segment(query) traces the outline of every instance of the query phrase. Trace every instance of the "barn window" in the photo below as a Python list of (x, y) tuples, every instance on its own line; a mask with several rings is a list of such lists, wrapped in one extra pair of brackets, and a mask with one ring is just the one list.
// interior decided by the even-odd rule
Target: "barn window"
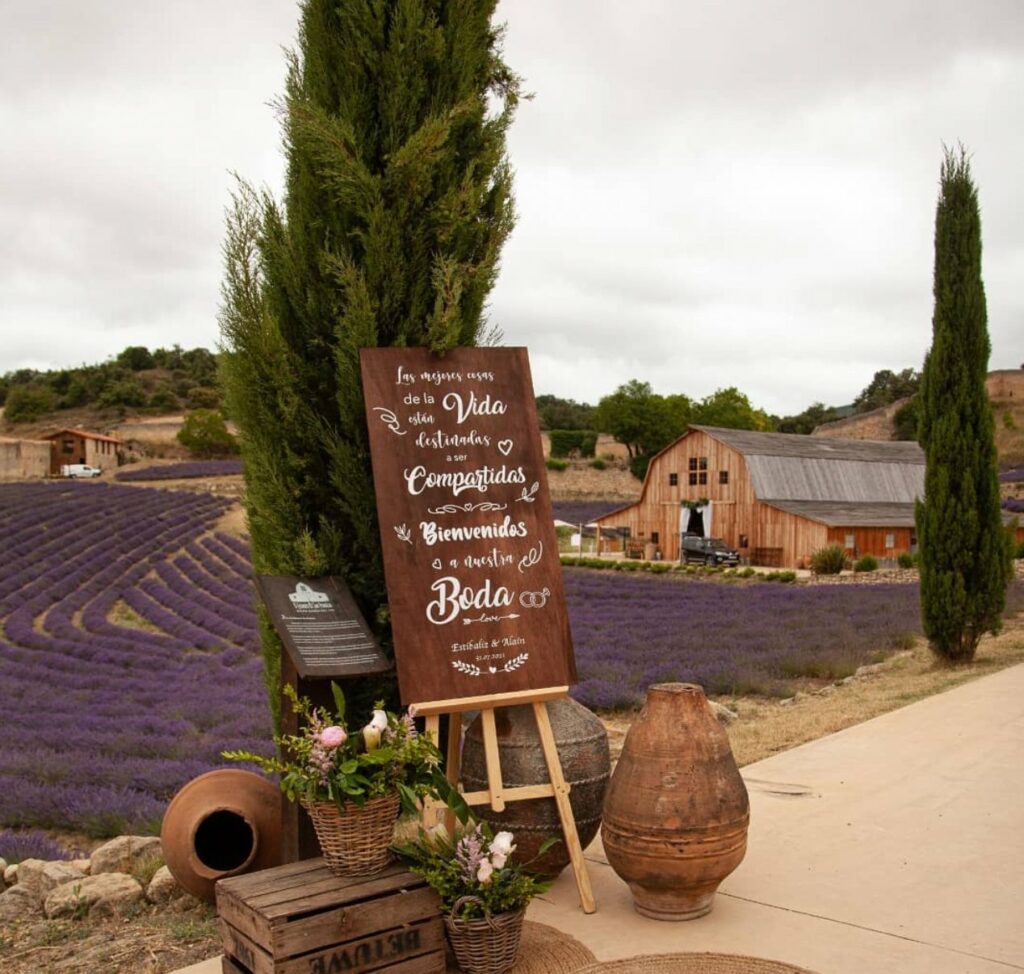
[(741, 534), (739, 538), (739, 548), (745, 548), (749, 547), (749, 537), (745, 534)]
[(708, 468), (708, 461), (707, 457), (699, 457), (699, 469), (705, 472)]
[(886, 533), (885, 538), (885, 546), (888, 550), (895, 547), (895, 537), (894, 533)]
[(659, 532), (655, 531), (651, 533), (651, 542), (654, 544), (658, 544), (660, 539)]
[(669, 474), (669, 486), (678, 486), (678, 473), (673, 472)]
[(699, 484), (703, 485), (707, 485), (707, 472), (705, 471), (699, 473), (698, 480)]
[(729, 481), (729, 472), (726, 470), (720, 470), (719, 473), (719, 485), (728, 485)]
[(697, 486), (697, 481), (698, 475), (696, 472), (692, 472), (689, 474), (688, 481), (689, 485), (693, 486)]
[(845, 536), (845, 548), (851, 550), (855, 548), (855, 535), (851, 533), (847, 533)]
[(73, 453), (74, 447), (74, 441), (70, 439), (66, 439), (62, 441), (62, 453), (69, 454)]
[(688, 469), (691, 471), (697, 471), (697, 457), (690, 457), (688, 463)]

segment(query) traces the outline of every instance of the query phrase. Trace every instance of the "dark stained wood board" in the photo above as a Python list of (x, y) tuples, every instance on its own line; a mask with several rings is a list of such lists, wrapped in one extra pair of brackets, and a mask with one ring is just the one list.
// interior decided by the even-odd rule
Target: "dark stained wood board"
[(344, 580), (335, 576), (308, 578), (288, 576), (256, 575), (255, 582), (275, 628), (300, 677), (327, 678), (355, 677), (389, 670), (390, 666), (358, 608)]
[(407, 703), (564, 686), (578, 682), (528, 358), (524, 348), (458, 348), (441, 358), (422, 348), (374, 348), (361, 351), (362, 378), (401, 697)]

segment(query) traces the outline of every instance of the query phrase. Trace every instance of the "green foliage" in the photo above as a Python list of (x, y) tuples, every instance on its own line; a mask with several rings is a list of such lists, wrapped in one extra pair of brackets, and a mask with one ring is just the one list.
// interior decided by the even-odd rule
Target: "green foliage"
[(567, 461), (558, 459), (554, 457), (548, 457), (545, 461), (546, 468), (549, 470), (559, 471), (563, 471), (567, 469), (569, 465)]
[(223, 416), (216, 411), (201, 409), (188, 413), (177, 436), (178, 441), (195, 456), (205, 458), (231, 455), (238, 452), (238, 445), (236, 440), (227, 429)]
[(151, 369), (155, 367), (154, 357), (145, 346), (128, 346), (117, 356), (116, 363), (133, 372)]
[(918, 435), (920, 401), (916, 395), (895, 412), (893, 419), (894, 429), (894, 439), (902, 441), (917, 441)]
[(907, 368), (898, 373), (885, 369), (877, 371), (868, 386), (855, 398), (854, 403), (857, 413), (864, 413), (890, 404), (900, 399), (915, 396), (918, 391), (922, 375), (911, 368)]
[(879, 568), (877, 559), (869, 553), (860, 558), (854, 563), (853, 570), (857, 573), (863, 573), (876, 571)]
[(811, 556), (811, 572), (820, 575), (829, 575), (838, 574), (846, 568), (849, 563), (843, 548), (838, 545), (832, 545), (816, 550)]
[(208, 409), (215, 410), (220, 408), (222, 403), (222, 394), (218, 388), (206, 386), (194, 386), (189, 389), (186, 396), (186, 405), (188, 409)]
[(594, 410), (593, 406), (570, 399), (566, 400), (549, 394), (536, 396), (536, 402), (540, 427), (544, 430), (567, 429), (575, 430), (592, 428)]
[(33, 383), (34, 384), (15, 385), (8, 391), (4, 405), (4, 418), (13, 423), (32, 422), (54, 410), (56, 406), (56, 398), (53, 392), (44, 385)]
[(1017, 425), (1013, 415), (1009, 410), (1003, 412), (1002, 417), (1002, 423), (1004, 428), (1009, 431), (1013, 431), (1017, 429)]
[(171, 388), (167, 385), (161, 385), (149, 398), (146, 408), (155, 413), (168, 413), (173, 412), (180, 408), (180, 404), (178, 399)]
[(129, 378), (124, 378), (113, 382), (107, 385), (97, 399), (95, 404), (101, 408), (138, 407), (146, 405), (147, 397), (142, 385), (136, 380)]
[(553, 429), (550, 433), (551, 456), (561, 458), (569, 457), (575, 453), (581, 457), (594, 457), (597, 439), (597, 433), (593, 431), (583, 430)]
[(916, 566), (917, 562), (917, 557), (909, 552), (901, 552), (897, 559), (898, 566), (903, 569), (910, 569)]
[[(411, 871), (423, 877), (440, 898), (444, 912), (450, 913), (464, 896), (472, 898), (460, 907), (457, 916), (468, 919), (518, 910), (525, 907), (532, 898), (548, 889), (552, 881), (531, 874), (526, 868), (511, 859), (509, 849), (514, 850), (512, 833), (500, 832), (495, 836), (487, 823), (464, 824), (451, 838), (441, 830), (428, 832), (420, 828), (416, 839), (396, 844), (393, 848), (406, 862)], [(558, 839), (544, 842), (538, 855), (543, 855)]]
[(1020, 542), (1015, 544), (1015, 550), (1014, 557), (1017, 559), (1024, 559), (1024, 539)]
[(649, 458), (684, 433), (689, 420), (690, 402), (685, 396), (664, 397), (654, 393), (649, 383), (632, 380), (617, 389), (614, 393), (601, 399), (594, 414), (594, 424), (597, 429), (610, 434), (628, 450), (634, 475), (643, 478)]
[(607, 469), (608, 463), (602, 458), (598, 458), (591, 460), (589, 466), (593, 469), (600, 471)]
[(818, 426), (839, 418), (835, 409), (816, 401), (800, 414), (780, 419), (775, 425), (777, 432), (808, 435)]
[(946, 151), (941, 172), (941, 188), (936, 213), (935, 232), (933, 337), (921, 377), (919, 435), (926, 457), (925, 501), (915, 505), (920, 552), (920, 583), (923, 629), (935, 654), (951, 662), (971, 661), (982, 634), (1000, 630), (1009, 570), (1005, 537), (1002, 527), (992, 411), (985, 384), (990, 349), (985, 294), (981, 273), (981, 228), (977, 192), (964, 148)]
[(332, 681), (335, 710), (333, 714), (322, 708), (314, 708), (309, 700), (298, 696), (293, 686), (286, 684), (283, 689), (295, 714), (302, 719), (300, 734), (274, 737), (282, 757), (268, 758), (245, 751), (224, 751), (223, 756), (231, 760), (254, 764), (267, 773), (279, 775), (280, 787), (290, 801), (334, 801), (340, 808), (349, 803), (360, 807), (370, 800), (398, 792), (406, 812), (415, 813), (418, 798), (434, 793), (435, 774), (440, 764), (440, 753), (427, 736), (417, 734), (411, 717), (387, 713), (379, 701), (369, 722), (359, 731), (346, 722), (346, 702), (342, 689)]
[(770, 419), (764, 411), (754, 409), (747, 396), (734, 387), (717, 390), (692, 406), (690, 422), (694, 424), (739, 429), (770, 431), (772, 427)]
[[(426, 346), (441, 355), (450, 348), (487, 342), (485, 302), (495, 280), (501, 248), (513, 225), (512, 176), (505, 152), (506, 134), (520, 98), (520, 81), (501, 59), (501, 32), (491, 22), (497, 0), (466, 0), (456, 6), (440, 0), (305, 0), (281, 104), (287, 171), (282, 203), (241, 183), (227, 217), (221, 326), (225, 350), (222, 365), (228, 412), (239, 426), (246, 469), (246, 502), (256, 571), (274, 574), (303, 574), (302, 536), (326, 572), (343, 576), (386, 653), (391, 653), (391, 638), (359, 367), (361, 347)], [(346, 691), (365, 700), (397, 694), (392, 677), (350, 682)], [(269, 636), (268, 657), (281, 652), (277, 640)]]

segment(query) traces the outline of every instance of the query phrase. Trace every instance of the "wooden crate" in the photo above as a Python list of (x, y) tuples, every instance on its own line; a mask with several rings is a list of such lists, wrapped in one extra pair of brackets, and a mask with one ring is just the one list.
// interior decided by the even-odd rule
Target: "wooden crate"
[(215, 889), (224, 954), (223, 974), (359, 974), (379, 971), (396, 974), (442, 974), (445, 970), (444, 931), (438, 896), (421, 879), (395, 863), (372, 877), (339, 877), (328, 871), (321, 857), (218, 881)]

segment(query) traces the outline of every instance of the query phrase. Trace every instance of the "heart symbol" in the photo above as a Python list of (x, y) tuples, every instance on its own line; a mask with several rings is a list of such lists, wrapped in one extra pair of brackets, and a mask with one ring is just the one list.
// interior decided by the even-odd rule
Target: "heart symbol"
[(488, 668), (490, 673), (494, 675), (497, 671), (497, 668), (494, 666), (489, 666)]
[(443, 566), (440, 559), (435, 558), (432, 563), (432, 567), (436, 570), (441, 570)]
[(498, 441), (497, 446), (502, 455), (508, 457), (514, 445), (514, 441), (510, 439)]

